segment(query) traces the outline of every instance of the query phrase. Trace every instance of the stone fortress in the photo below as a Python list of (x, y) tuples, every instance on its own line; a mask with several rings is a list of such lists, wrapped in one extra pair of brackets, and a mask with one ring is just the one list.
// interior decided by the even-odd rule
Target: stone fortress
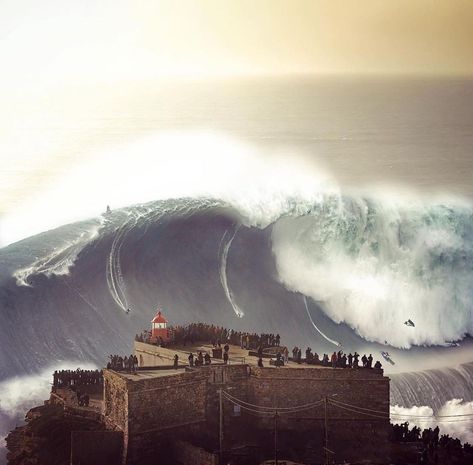
[[(384, 376), (381, 369), (346, 369), (300, 364), (290, 361), (279, 368), (270, 363), (271, 353), (264, 353), (264, 367), (258, 366), (258, 357), (239, 346), (230, 346), (227, 365), (214, 350), (210, 365), (192, 367), (187, 363), (189, 352), (212, 352), (212, 345), (194, 345), (179, 346), (171, 343), (172, 335), (163, 316), (159, 311), (152, 323), (152, 340), (166, 342), (162, 345), (135, 341), (134, 352), (140, 366), (133, 372), (103, 369), (103, 396), (96, 412), (97, 419), (106, 426), (106, 431), (73, 433), (71, 464), (92, 464), (99, 457), (113, 457), (117, 465), (172, 464), (192, 465), (219, 464), (278, 464), (371, 463), (389, 463), (389, 378)], [(68, 404), (59, 392), (51, 395), (51, 402)], [(176, 354), (179, 358), (176, 368), (174, 363)]]

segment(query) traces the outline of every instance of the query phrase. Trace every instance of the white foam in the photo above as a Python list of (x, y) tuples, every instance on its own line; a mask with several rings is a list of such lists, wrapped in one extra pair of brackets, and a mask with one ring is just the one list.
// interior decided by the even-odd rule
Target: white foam
[[(408, 421), (411, 427), (414, 425), (422, 429), (439, 427), (441, 434), (448, 434), (454, 438), (458, 438), (464, 443), (469, 441), (470, 445), (473, 441), (473, 417), (463, 417), (457, 415), (473, 415), (473, 402), (465, 402), (461, 399), (452, 399), (444, 404), (440, 410), (435, 415), (431, 407), (425, 406), (416, 406), (409, 408), (401, 407), (397, 405), (391, 407), (390, 411), (392, 416), (391, 423), (401, 423)], [(449, 418), (441, 418), (439, 417), (453, 416)], [(415, 418), (416, 416), (423, 418)]]
[[(414, 203), (410, 205), (387, 206), (383, 203), (361, 199), (344, 199), (330, 195), (314, 207), (310, 215), (297, 218), (283, 218), (275, 224), (272, 235), (273, 249), (280, 278), (288, 288), (314, 298), (333, 321), (346, 323), (368, 340), (405, 348), (415, 345), (433, 345), (461, 339), (473, 330), (472, 302), (473, 298), (471, 263), (473, 256), (473, 239), (470, 232), (473, 228), (471, 208)], [(416, 322), (413, 329), (403, 324), (408, 318)]]
[[(320, 192), (331, 188), (334, 184), (330, 176), (308, 162), (296, 151), (287, 150), (283, 153), (268, 153), (228, 136), (213, 132), (193, 130), (163, 132), (139, 139), (131, 143), (113, 147), (101, 152), (85, 154), (77, 165), (70, 168), (69, 172), (20, 206), (13, 212), (2, 218), (2, 231), (1, 244), (5, 245), (25, 237), (85, 218), (95, 217), (108, 203), (113, 209), (164, 199), (188, 197), (210, 197), (229, 202), (243, 212), (249, 224), (265, 226), (287, 211), (303, 211), (307, 204), (301, 200), (315, 199)], [(49, 213), (44, 215), (45, 205)]]
[(50, 367), (37, 374), (11, 378), (4, 381), (0, 382), (0, 418), (4, 419), (0, 425), (0, 448), (5, 442), (5, 438), (9, 431), (19, 425), (23, 424), (25, 413), (31, 408), (43, 404), (43, 400), (48, 400), (51, 388), (52, 375), (55, 370), (59, 370), (74, 369), (78, 367), (88, 370), (97, 369), (95, 365), (88, 363), (70, 361), (72, 362), (64, 362)]
[(88, 243), (97, 237), (102, 226), (102, 222), (98, 218), (88, 230), (81, 232), (77, 238), (56, 248), (42, 257), (37, 258), (31, 265), (22, 268), (15, 271), (13, 275), (18, 286), (31, 286), (29, 279), (32, 275), (43, 274), (48, 277), (54, 275), (60, 276), (69, 274), (71, 268), (74, 264), (79, 254)]

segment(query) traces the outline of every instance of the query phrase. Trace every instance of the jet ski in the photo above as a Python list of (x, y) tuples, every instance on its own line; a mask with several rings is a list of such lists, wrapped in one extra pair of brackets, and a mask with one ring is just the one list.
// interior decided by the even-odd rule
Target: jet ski
[(406, 324), (404, 325), (411, 327), (415, 327), (415, 326), (414, 322), (410, 319), (409, 319), (403, 323)]
[(129, 314), (131, 311), (131, 309), (129, 308), (126, 309), (126, 314)]
[(446, 347), (458, 347), (461, 345), (457, 342), (453, 341), (447, 341), (445, 344)]
[(381, 355), (382, 355), (384, 359), (392, 365), (396, 364), (395, 363), (391, 358), (390, 354), (389, 353), (385, 351), (381, 351)]

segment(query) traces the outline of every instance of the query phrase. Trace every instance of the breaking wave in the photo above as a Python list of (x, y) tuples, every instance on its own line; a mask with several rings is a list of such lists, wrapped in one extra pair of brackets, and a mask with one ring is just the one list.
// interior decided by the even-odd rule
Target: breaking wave
[(453, 398), (460, 398), (469, 402), (473, 401), (473, 363), (466, 363), (460, 365), (429, 370), (425, 370), (395, 374), (391, 374), (391, 405), (398, 405), (409, 408), (421, 405), (427, 405), (433, 409), (436, 413), (441, 409), (443, 405)]
[[(162, 255), (153, 264), (141, 257), (154, 250), (165, 253), (161, 246), (171, 226), (191, 223), (191, 217), (205, 216), (209, 223), (219, 222), (217, 241), (213, 231), (205, 230), (185, 238), (188, 244), (172, 244), (174, 261), (187, 267), (189, 292), (175, 296), (179, 275), (172, 284), (164, 275), (151, 293), (154, 306), (161, 295), (168, 294), (170, 304), (190, 305), (190, 297), (198, 294), (193, 288), (198, 274), (209, 270), (196, 269), (192, 262), (180, 263), (183, 251), (188, 250), (191, 259), (201, 260), (205, 255), (219, 262), (210, 295), (202, 296), (212, 302), (220, 291), (235, 315), (244, 316), (257, 312), (264, 316), (270, 310), (259, 306), (260, 296), (250, 295), (243, 277), (237, 275), (231, 258), (254, 252), (257, 243), (270, 255), (263, 276), (244, 270), (254, 282), (276, 281), (290, 293), (299, 293), (311, 299), (337, 326), (346, 325), (365, 340), (400, 348), (424, 345), (447, 345), (472, 333), (473, 269), (473, 205), (396, 194), (397, 203), (388, 199), (386, 192), (369, 191), (369, 195), (344, 195), (331, 178), (297, 156), (287, 164), (287, 153), (266, 155), (255, 148), (226, 137), (197, 132), (187, 134), (167, 133), (151, 136), (98, 157), (94, 164), (85, 166), (65, 183), (74, 193), (86, 196), (83, 204), (94, 207), (114, 190), (118, 178), (123, 181), (117, 199), (134, 199), (136, 206), (114, 211), (112, 215), (47, 232), (0, 249), (0, 277), (13, 276), (17, 284), (29, 287), (57, 283), (54, 278), (63, 277), (62, 285), (76, 289), (76, 297), (84, 304), (98, 308), (105, 304), (125, 313), (148, 299), (136, 292), (153, 289), (149, 282), (158, 279), (152, 274), (163, 264)], [(79, 261), (96, 280), (93, 284), (74, 269)], [(142, 204), (138, 201), (153, 198), (181, 198)], [(161, 166), (157, 183), (155, 170), (143, 170), (144, 166)], [(51, 206), (59, 196), (54, 190), (47, 198)], [(82, 193), (83, 179), (89, 179), (91, 188)], [(102, 262), (97, 264), (91, 254), (92, 248)], [(408, 319), (415, 321), (415, 328), (403, 324)], [(105, 275), (107, 297), (101, 295)], [(141, 181), (139, 186), (126, 181), (137, 178)], [(330, 333), (333, 340), (343, 342), (337, 334)], [(9, 302), (14, 298), (6, 293), (3, 298)], [(148, 231), (159, 231), (152, 238)], [(194, 148), (203, 156), (196, 157)], [(104, 180), (103, 172), (111, 173)], [(32, 294), (42, 293), (38, 288)]]
[[(334, 351), (334, 344), (342, 344), (345, 351), (367, 351), (377, 355), (386, 346), (412, 349), (395, 352), (396, 370), (418, 370), (427, 356), (437, 357), (438, 350), (455, 358), (461, 348), (442, 347), (415, 349), (413, 345), (445, 345), (472, 332), (472, 209), (466, 205), (429, 204), (418, 201), (396, 205), (379, 200), (330, 193), (307, 199), (289, 197), (279, 205), (276, 219), (272, 208), (268, 219), (258, 210), (258, 224), (245, 215), (248, 210), (215, 198), (186, 198), (141, 204), (116, 211), (97, 220), (67, 225), (0, 249), (0, 345), (11, 349), (0, 353), (0, 380), (20, 374), (34, 374), (55, 363), (71, 359), (103, 365), (109, 353), (130, 353), (134, 335), (147, 326), (158, 301), (173, 324), (202, 320), (241, 330), (280, 332), (288, 345), (311, 346), (321, 353)], [(392, 402), (407, 408), (424, 404), (436, 409), (451, 399), (471, 400), (473, 374), (469, 367), (443, 372), (443, 376), (413, 372), (392, 376)], [(409, 318), (415, 322), (413, 329), (402, 324)], [(418, 360), (407, 365), (406, 359)]]
[[(270, 247), (275, 264), (275, 271), (270, 271), (287, 289), (311, 298), (333, 322), (346, 324), (365, 340), (387, 344), (392, 347), (408, 348), (414, 345), (440, 345), (459, 340), (473, 332), (472, 302), (473, 297), (473, 211), (469, 206), (431, 205), (419, 201), (397, 205), (365, 198), (328, 194), (310, 202), (292, 198), (281, 204), (278, 218), (267, 226), (260, 213), (261, 226), (255, 228), (247, 216), (222, 201), (210, 199), (186, 199), (156, 202), (120, 210), (107, 217), (89, 222), (74, 239), (67, 242), (58, 233), (50, 232), (57, 242), (41, 256), (36, 256), (31, 264), (12, 270), (12, 275), (18, 285), (31, 287), (40, 275), (48, 277), (67, 276), (79, 255), (87, 249), (100, 247), (105, 266), (97, 266), (103, 273), (109, 294), (118, 308), (125, 310), (134, 305), (131, 281), (139, 282), (143, 278), (139, 275), (132, 276), (124, 268), (134, 268), (133, 257), (128, 256), (140, 236), (147, 235), (146, 242), (140, 242), (140, 253), (160, 246), (161, 236), (149, 237), (146, 233), (153, 228), (165, 230), (167, 225), (201, 215), (226, 222), (230, 214), (232, 223), (223, 229), (213, 251), (207, 250), (202, 252), (214, 254), (219, 262), (218, 280), (228, 302), (237, 316), (242, 317), (247, 313), (229, 283), (228, 254), (241, 235), (266, 236), (266, 247)], [(75, 289), (83, 301), (95, 307), (87, 283)], [(213, 235), (210, 231), (208, 237), (186, 237), (197, 248), (202, 240), (207, 246)], [(31, 248), (23, 246), (20, 263), (26, 261)], [(403, 324), (408, 319), (415, 321), (415, 327), (408, 327)], [(252, 248), (255, 244), (247, 243), (245, 247)], [(66, 285), (75, 285), (70, 278)], [(174, 256), (178, 262), (179, 248)], [(14, 245), (1, 250), (15, 249)]]
[[(473, 298), (473, 210), (468, 206), (432, 205), (419, 202), (397, 205), (364, 198), (330, 196), (313, 205), (309, 214), (296, 217), (287, 216), (274, 223), (272, 238), (277, 267), (280, 278), (289, 289), (300, 292), (319, 302), (326, 313), (334, 322), (347, 324), (365, 339), (404, 348), (414, 345), (433, 345), (461, 339), (473, 330), (472, 304)], [(408, 319), (415, 321), (415, 327), (409, 328), (402, 324)]]
[(81, 231), (76, 238), (69, 240), (65, 237), (59, 244), (54, 246), (52, 250), (42, 251), (44, 255), (40, 257), (35, 257), (34, 262), (13, 272), (13, 276), (16, 280), (17, 284), (21, 286), (30, 286), (29, 277), (38, 274), (43, 274), (48, 277), (54, 275), (67, 275), (81, 250), (95, 238), (97, 237), (103, 224), (102, 218), (87, 223), (86, 229)]

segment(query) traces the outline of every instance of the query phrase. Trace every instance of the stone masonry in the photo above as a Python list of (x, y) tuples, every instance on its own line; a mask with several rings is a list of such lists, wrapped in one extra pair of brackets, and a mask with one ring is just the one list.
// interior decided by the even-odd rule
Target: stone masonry
[[(136, 375), (104, 370), (104, 416), (107, 427), (124, 433), (122, 464), (166, 463), (166, 455), (171, 449), (169, 442), (201, 437), (210, 438), (212, 453), (218, 452), (219, 419), (219, 389), (247, 402), (268, 407), (285, 407), (298, 406), (327, 398), (348, 404), (372, 409), (389, 416), (389, 378), (384, 377), (381, 370), (357, 369), (339, 369), (305, 366), (269, 367), (259, 368), (248, 358), (244, 363), (225, 365), (214, 362), (209, 366), (195, 368), (183, 367), (174, 370), (169, 363), (177, 352), (182, 363), (187, 362), (185, 349), (167, 349), (143, 343), (135, 343), (135, 354), (152, 366), (142, 366)], [(364, 458), (382, 462), (386, 454), (390, 420), (365, 415), (337, 407), (329, 403), (327, 409), (327, 429), (329, 444), (335, 451), (337, 461), (352, 460), (362, 449)], [(244, 445), (265, 434), (272, 434), (275, 419), (251, 415), (243, 410), (235, 414), (233, 404), (226, 399), (223, 403), (224, 411), (224, 445), (227, 450), (234, 444)], [(315, 447), (321, 447), (325, 431), (325, 407), (321, 405), (312, 409), (278, 417), (278, 428), (284, 445), (284, 435), (317, 438)], [(319, 450), (320, 464), (324, 455)]]

